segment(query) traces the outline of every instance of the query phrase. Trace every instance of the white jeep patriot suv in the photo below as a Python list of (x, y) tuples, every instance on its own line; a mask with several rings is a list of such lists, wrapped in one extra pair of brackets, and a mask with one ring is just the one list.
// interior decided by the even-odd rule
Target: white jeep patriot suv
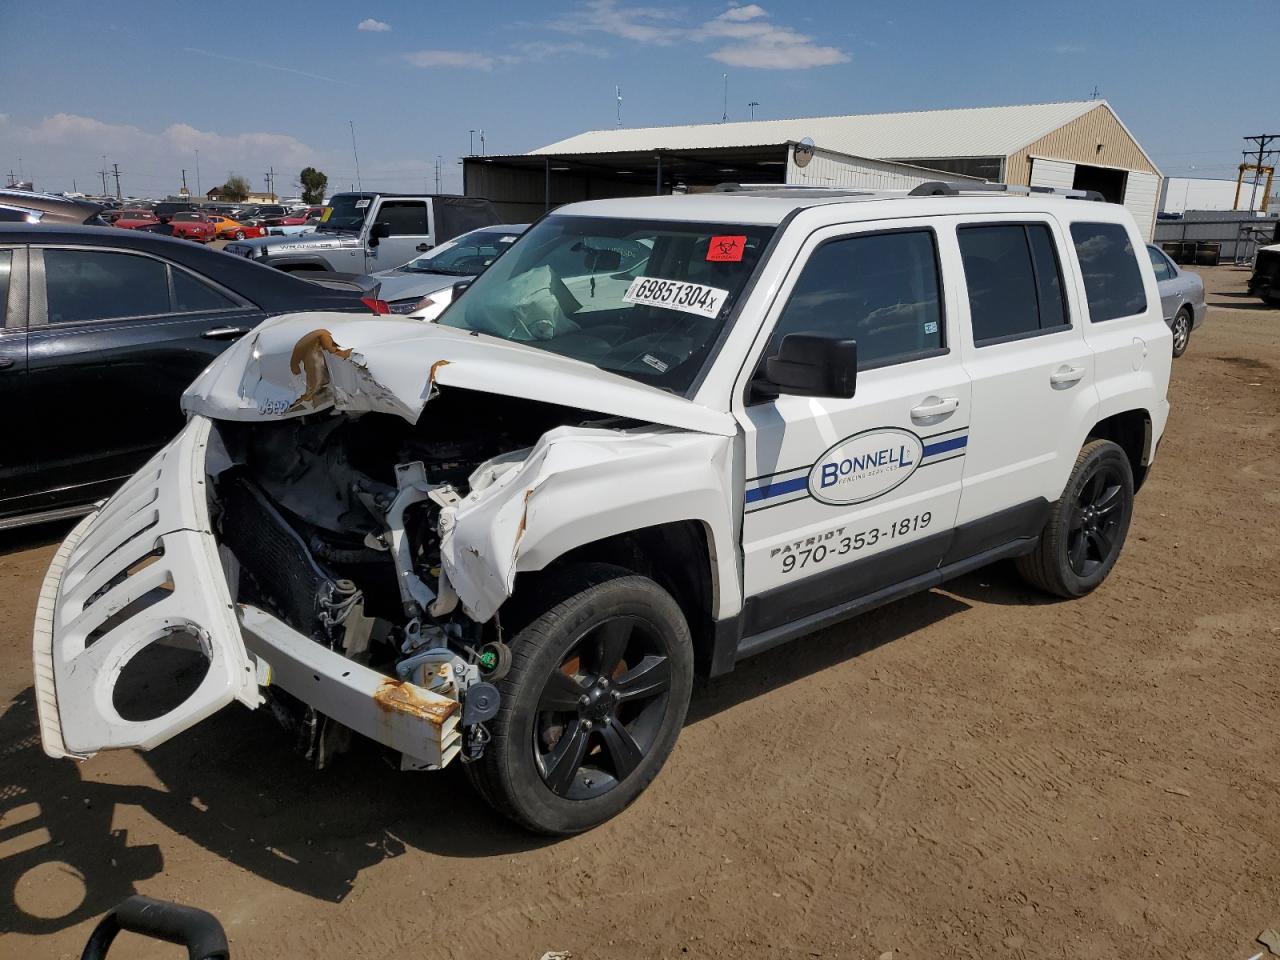
[(152, 748), (233, 701), (271, 708), (313, 763), (326, 764), (353, 730), (399, 753), (402, 769), (436, 769), (459, 759), (488, 803), (527, 827), (556, 835), (585, 830), (620, 812), (654, 779), (675, 744), (696, 674), (722, 675), (745, 657), (1005, 557), (1035, 586), (1067, 598), (1088, 593), (1112, 571), (1167, 419), (1172, 344), (1142, 239), (1125, 209), (1079, 196), (964, 190), (934, 183), (907, 194), (773, 188), (580, 203), (560, 208), (526, 233), (432, 324), (405, 317), (302, 313), (268, 320), (222, 355), (184, 394), (188, 425), (160, 454), (66, 538), (46, 578), (35, 625), (34, 656), (42, 739), (48, 754), (84, 758), (103, 748)]

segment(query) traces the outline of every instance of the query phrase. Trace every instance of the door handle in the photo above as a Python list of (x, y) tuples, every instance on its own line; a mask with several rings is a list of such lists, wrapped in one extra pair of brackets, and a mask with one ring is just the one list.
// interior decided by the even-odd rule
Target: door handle
[(427, 243), (421, 243), (416, 246), (416, 250), (419, 252), (426, 252), (431, 249), (431, 245)]
[(7, 369), (15, 365), (15, 360), (10, 357), (0, 357), (0, 369)]
[(913, 421), (924, 423), (932, 422), (946, 417), (957, 411), (959, 404), (959, 399), (955, 397), (942, 397), (930, 396), (909, 411)]
[(208, 339), (232, 339), (243, 335), (248, 332), (248, 329), (243, 327), (219, 327), (207, 330), (201, 333), (201, 337)]
[(1075, 366), (1067, 364), (1063, 364), (1050, 375), (1050, 384), (1054, 387), (1069, 387), (1081, 381), (1085, 374), (1085, 368), (1081, 366)]

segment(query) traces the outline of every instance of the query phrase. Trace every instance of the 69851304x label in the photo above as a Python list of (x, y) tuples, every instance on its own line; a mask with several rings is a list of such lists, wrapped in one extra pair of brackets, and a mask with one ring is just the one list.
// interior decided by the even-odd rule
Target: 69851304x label
[(632, 281), (622, 299), (627, 302), (653, 306), (690, 313), (710, 318), (716, 318), (728, 297), (729, 291), (696, 283), (648, 277), (639, 277)]

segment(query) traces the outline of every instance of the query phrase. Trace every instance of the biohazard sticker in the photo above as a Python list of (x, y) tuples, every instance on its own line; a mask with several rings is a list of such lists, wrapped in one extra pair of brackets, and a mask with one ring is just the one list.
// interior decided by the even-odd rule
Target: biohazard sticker
[(742, 235), (711, 236), (705, 260), (712, 262), (740, 262), (743, 258), (747, 237)]

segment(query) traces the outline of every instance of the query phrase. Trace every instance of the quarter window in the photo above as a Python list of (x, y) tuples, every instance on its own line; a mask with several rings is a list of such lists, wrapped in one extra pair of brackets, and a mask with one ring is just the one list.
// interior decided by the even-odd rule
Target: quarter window
[(965, 272), (974, 342), (980, 346), (1070, 327), (1062, 289), (1062, 280), (1052, 235), (1046, 224), (989, 224), (960, 227), (957, 231)]
[(204, 311), (214, 311), (234, 309), (237, 305), (227, 297), (183, 271), (175, 268), (173, 272), (174, 300), (174, 311), (178, 313)]
[(126, 317), (150, 316), (169, 313), (168, 267), (161, 261), (125, 253), (45, 248), (43, 252), (49, 323), (72, 323)]
[(804, 267), (770, 341), (768, 355), (776, 355), (784, 336), (794, 333), (813, 333), (857, 340), (859, 369), (920, 358), (944, 347), (935, 239), (931, 230), (862, 235), (829, 241), (816, 249)]
[(1174, 275), (1169, 262), (1163, 253), (1154, 247), (1148, 245), (1147, 249), (1157, 281), (1159, 282), (1171, 279)]
[(1071, 225), (1071, 233), (1084, 280), (1091, 320), (1099, 322), (1140, 314), (1146, 310), (1146, 297), (1136, 255), (1127, 230), (1122, 225), (1106, 223), (1076, 223)]

